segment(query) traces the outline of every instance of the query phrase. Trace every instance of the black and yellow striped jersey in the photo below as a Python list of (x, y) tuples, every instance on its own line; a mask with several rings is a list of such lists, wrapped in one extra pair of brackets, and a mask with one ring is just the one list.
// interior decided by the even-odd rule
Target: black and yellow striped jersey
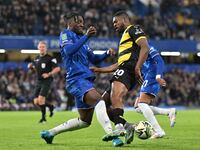
[(122, 36), (119, 44), (118, 55), (118, 66), (122, 64), (124, 62), (134, 61), (135, 63), (138, 60), (140, 48), (137, 44), (138, 40), (142, 38), (146, 38), (146, 36), (142, 29), (137, 25), (129, 25), (125, 30)]

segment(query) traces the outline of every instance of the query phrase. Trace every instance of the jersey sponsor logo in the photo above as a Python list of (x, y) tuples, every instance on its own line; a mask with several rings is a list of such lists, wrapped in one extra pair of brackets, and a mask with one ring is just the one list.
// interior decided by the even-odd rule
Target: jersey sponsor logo
[(41, 66), (42, 69), (46, 68), (46, 64), (44, 63), (42, 63)]

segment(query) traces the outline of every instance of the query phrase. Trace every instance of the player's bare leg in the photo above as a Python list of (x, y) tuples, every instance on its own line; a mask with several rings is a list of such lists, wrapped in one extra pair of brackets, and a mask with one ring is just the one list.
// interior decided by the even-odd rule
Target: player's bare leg
[[(107, 111), (111, 120), (115, 123), (115, 127), (116, 129), (114, 132), (118, 133), (119, 136), (124, 136), (125, 134), (125, 142), (128, 144), (132, 142), (133, 140), (134, 126), (131, 125), (133, 124), (129, 124), (123, 117), (124, 110), (123, 109), (124, 105), (123, 104), (123, 98), (126, 94), (128, 91), (126, 87), (121, 82), (115, 81), (112, 84), (111, 98), (108, 93), (104, 93), (103, 98), (104, 96), (104, 100), (106, 100), (106, 103), (112, 105), (112, 109), (111, 107), (107, 107)], [(107, 136), (109, 136), (110, 135), (106, 135), (104, 140), (108, 140)], [(115, 141), (113, 139), (113, 145), (115, 145)]]
[(123, 102), (124, 98), (128, 91), (127, 87), (122, 83), (117, 81), (115, 81), (112, 83), (111, 100), (113, 109), (114, 108), (113, 112), (114, 118), (115, 128), (121, 132), (123, 133), (124, 130), (125, 139), (125, 143), (128, 144), (130, 144), (133, 140), (134, 129), (134, 125), (127, 122), (123, 117), (124, 110), (123, 109), (124, 107)]
[(124, 123), (125, 125), (126, 121), (123, 117), (124, 112), (123, 108), (124, 108), (123, 102), (123, 98), (126, 94), (128, 91), (124, 84), (120, 83), (122, 82), (114, 81), (112, 84), (111, 96), (111, 100), (113, 109), (113, 113), (114, 117), (115, 128), (118, 130), (124, 131), (124, 135), (125, 134)]

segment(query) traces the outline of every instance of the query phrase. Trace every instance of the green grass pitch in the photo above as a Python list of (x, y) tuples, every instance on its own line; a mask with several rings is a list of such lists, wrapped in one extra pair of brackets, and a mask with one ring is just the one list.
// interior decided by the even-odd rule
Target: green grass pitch
[[(157, 116), (159, 122), (167, 134), (164, 138), (155, 140), (141, 140), (136, 137), (132, 143), (119, 148), (113, 147), (111, 142), (105, 142), (101, 141), (101, 138), (104, 134), (104, 132), (100, 125), (98, 124), (95, 116), (92, 124), (89, 128), (71, 132), (67, 132), (59, 135), (55, 138), (52, 145), (48, 145), (40, 138), (39, 133), (42, 130), (51, 128), (55, 126), (64, 122), (69, 119), (77, 116), (77, 112), (56, 112), (54, 118), (47, 118), (48, 122), (45, 124), (39, 124), (37, 123), (40, 118), (40, 112), (0, 112), (0, 150), (102, 150), (122, 149), (125, 150), (200, 150), (200, 110), (188, 110), (184, 111), (179, 111), (177, 117), (177, 122), (174, 128), (170, 128), (169, 121), (167, 116)], [(143, 116), (134, 112), (125, 112), (125, 118), (130, 122), (134, 122), (144, 120)]]

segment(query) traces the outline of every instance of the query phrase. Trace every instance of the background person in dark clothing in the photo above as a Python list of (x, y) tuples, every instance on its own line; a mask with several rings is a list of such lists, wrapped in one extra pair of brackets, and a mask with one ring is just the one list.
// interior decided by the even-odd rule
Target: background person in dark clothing
[(40, 106), (42, 114), (42, 117), (39, 122), (40, 123), (46, 122), (46, 116), (45, 118), (46, 112), (45, 106), (49, 107), (50, 113), (50, 117), (54, 116), (53, 115), (53, 112), (54, 106), (46, 101), (46, 97), (47, 97), (50, 86), (53, 80), (53, 75), (59, 72), (60, 71), (60, 67), (58, 67), (56, 59), (51, 56), (48, 54), (47, 53), (47, 45), (44, 41), (40, 41), (38, 44), (38, 49), (40, 52), (40, 53), (35, 59), (33, 62), (28, 64), (28, 68), (33, 69), (35, 69), (37, 73), (37, 81), (34, 93), (34, 104)]

